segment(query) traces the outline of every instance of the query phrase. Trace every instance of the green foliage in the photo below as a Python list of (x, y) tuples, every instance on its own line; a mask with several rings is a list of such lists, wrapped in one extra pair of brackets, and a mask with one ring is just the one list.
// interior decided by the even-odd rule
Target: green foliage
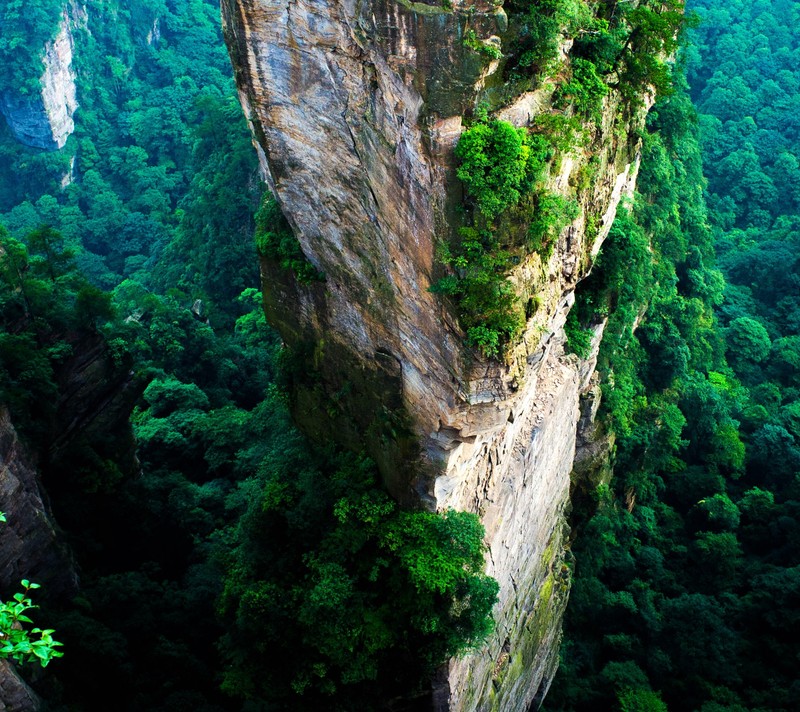
[[(183, 292), (210, 302), (220, 310), (231, 311), (234, 318), (240, 314), (235, 302), (241, 292), (256, 283), (257, 275), (255, 268), (257, 261), (253, 245), (254, 215), (263, 188), (257, 178), (249, 132), (241, 130), (228, 130), (224, 127), (241, 127), (241, 108), (237, 99), (232, 93), (220, 96), (210, 93), (199, 96), (194, 103), (197, 113), (191, 157), (184, 169), (188, 186), (185, 195), (180, 199), (175, 213), (178, 223), (174, 236), (159, 258), (154, 270), (154, 282), (162, 291), (179, 287)], [(190, 263), (185, 260), (187, 254), (194, 255)]]
[(60, 234), (48, 227), (42, 227), (26, 235), (24, 242), (11, 237), (0, 224), (0, 399), (10, 410), (17, 428), (28, 438), (37, 439), (46, 432), (54, 415), (58, 375), (61, 364), (72, 355), (76, 333), (86, 337), (114, 317), (110, 298), (88, 283), (76, 269), (72, 251), (65, 248)]
[(619, 693), (619, 703), (621, 712), (668, 712), (667, 706), (661, 699), (659, 693), (648, 690), (628, 688)]
[(461, 239), (457, 252), (444, 248), (441, 257), (443, 263), (454, 268), (455, 274), (442, 279), (431, 287), (431, 291), (455, 297), (458, 301), (462, 322), (466, 328), (470, 344), (479, 349), (486, 358), (498, 358), (502, 346), (514, 339), (524, 326), (524, 312), (511, 283), (504, 277), (509, 265), (509, 254), (500, 248), (495, 234), (491, 231), (472, 228), (460, 228)]
[[(796, 471), (800, 461), (794, 412), (796, 374), (790, 342), (795, 300), (788, 283), (795, 280), (794, 215), (788, 213), (765, 169), (789, 144), (791, 133), (775, 144), (780, 129), (772, 98), (759, 109), (755, 92), (777, 72), (779, 46), (789, 44), (792, 10), (743, 1), (732, 6), (713, 0), (699, 0), (708, 23), (699, 52), (712, 59), (692, 67), (701, 109), (725, 119), (700, 118), (711, 188), (710, 208), (706, 211), (694, 116), (681, 87), (657, 105), (648, 120), (638, 198), (629, 214), (620, 213), (591, 275), (580, 287), (576, 308), (582, 324), (598, 316), (609, 316), (600, 357), (605, 408), (616, 438), (615, 473), (608, 496), (597, 498), (587, 482), (575, 548), (577, 562), (562, 668), (546, 702), (548, 709), (698, 709), (702, 710), (793, 709), (795, 672), (787, 660), (797, 621), (781, 607), (795, 587), (798, 532)], [(765, 162), (754, 150), (770, 125), (773, 158)], [(726, 286), (713, 265), (712, 240), (717, 241), (722, 269), (735, 284)], [(602, 41), (602, 34), (578, 39), (575, 52), (588, 52), (586, 44)], [(647, 2), (644, 11), (628, 18), (648, 28)], [(619, 68), (624, 73), (650, 70), (635, 63)], [(752, 28), (757, 25), (769, 34), (754, 42)], [(791, 171), (792, 161), (784, 156), (779, 169)]]
[(567, 347), (581, 358), (588, 358), (591, 350), (591, 344), (594, 333), (592, 329), (582, 327), (579, 322), (577, 313), (574, 309), (570, 311), (564, 326), (567, 339)]
[[(230, 624), (224, 650), (235, 664), (227, 675), (226, 688), (239, 695), (303, 709), (321, 705), (328, 709), (373, 708), (377, 688), (390, 695), (412, 692), (444, 659), (479, 644), (492, 629), (491, 610), (497, 598), (497, 583), (483, 574), (484, 560), (483, 528), (474, 515), (455, 512), (440, 514), (402, 511), (375, 484), (372, 463), (349, 456), (315, 453), (296, 435), (263, 461), (257, 497), (248, 497), (247, 511), (236, 533), (237, 546), (230, 560), (222, 610)], [(269, 536), (269, 548), (260, 542)]]
[(460, 164), (457, 170), (457, 176), (464, 184), (468, 196), (474, 200), (483, 216), (491, 221), (508, 208), (518, 203), (522, 195), (529, 190), (540, 178), (549, 157), (549, 146), (540, 138), (505, 121), (493, 119), (487, 122), (478, 121), (462, 133), (455, 152)]
[[(74, 603), (43, 601), (70, 652), (47, 679), (33, 682), (52, 709), (92, 710), (106, 707), (110, 698), (120, 710), (220, 710), (232, 707), (218, 690), (215, 644), (221, 632), (213, 607), (221, 589), (219, 572), (210, 561), (212, 535), (231, 522), (224, 503), (235, 478), (244, 479), (253, 463), (242, 454), (272, 428), (260, 404), (275, 373), (276, 336), (266, 328), (260, 303), (236, 297), (259, 282), (252, 219), (261, 191), (256, 159), (235, 90), (219, 24), (219, 5), (211, 0), (114, 0), (87, 3), (87, 27), (73, 26), (80, 106), (75, 133), (63, 150), (47, 154), (17, 145), (6, 128), (0, 131), (0, 218), (12, 235), (0, 229), (0, 399), (11, 407), (13, 422), (30, 448), (39, 452), (39, 466), (50, 500), (82, 570), (81, 595)], [(139, 376), (156, 379), (137, 413), (139, 477), (129, 478), (124, 470), (135, 444), (106, 431), (77, 439), (66, 452), (51, 455), (66, 371), (71, 374), (73, 354), (89, 347), (108, 354), (81, 377), (111, 383), (120, 371), (129, 385), (123, 393), (108, 392), (94, 424), (96, 432), (135, 396)], [(4, 16), (0, 52), (0, 94), (9, 80), (17, 93), (38, 89), (41, 49), (48, 36), (16, 35), (17, 20)], [(53, 31), (65, 4), (7, 2), (0, 14), (16, 12), (22, 24), (46, 20)], [(61, 187), (74, 157), (73, 183)]]
[(671, 72), (668, 62), (680, 43), (686, 23), (683, 11), (683, 0), (646, 0), (637, 3), (605, 2), (594, 4), (578, 0), (532, 0), (528, 2), (515, 1), (508, 4), (509, 15), (519, 28), (518, 38), (511, 48), (511, 58), (506, 69), (511, 80), (533, 75), (540, 78), (556, 72), (561, 44), (566, 39), (574, 40), (571, 54), (572, 78), (557, 91), (556, 98), (563, 103), (574, 101), (577, 112), (590, 119), (596, 119), (599, 105), (606, 91), (604, 76), (616, 74), (615, 86), (631, 106), (641, 106), (643, 92), (651, 85), (661, 95), (671, 90)]
[(534, 125), (548, 140), (557, 154), (563, 154), (586, 145), (586, 133), (581, 119), (576, 116), (568, 116), (562, 113), (539, 113), (534, 120)]
[(516, 0), (509, 4), (510, 15), (521, 24), (519, 36), (513, 46), (512, 74), (525, 75), (534, 72), (545, 74), (552, 70), (559, 55), (560, 45), (563, 39), (575, 37), (581, 29), (591, 23), (592, 13), (589, 3), (582, 0), (530, 0), (526, 2)]
[(576, 201), (566, 199), (559, 195), (543, 191), (538, 198), (537, 208), (528, 228), (527, 238), (529, 248), (542, 254), (545, 259), (549, 257), (562, 230), (578, 216), (580, 208)]
[[(467, 333), (468, 343), (479, 351), (484, 358), (500, 358), (505, 347), (515, 339), (525, 327), (525, 312), (507, 275), (524, 250), (537, 250), (547, 259), (559, 234), (565, 225), (576, 217), (578, 208), (576, 204), (537, 188), (543, 177), (552, 153), (552, 143), (543, 136), (515, 128), (507, 122), (489, 118), (484, 110), (479, 112), (475, 123), (463, 133), (456, 148), (456, 155), (460, 162), (457, 175), (464, 183), (468, 200), (474, 207), (470, 226), (460, 228), (455, 244), (441, 247), (439, 259), (453, 271), (432, 285), (431, 291), (452, 296), (457, 304), (461, 322)], [(527, 240), (510, 240), (506, 233), (517, 230), (527, 224)]]
[(261, 206), (255, 217), (256, 225), (255, 238), (257, 251), (261, 256), (279, 264), (282, 269), (289, 270), (293, 272), (297, 280), (302, 284), (310, 284), (317, 281), (324, 281), (324, 275), (314, 268), (303, 253), (299, 242), (293, 233), (287, 221), (283, 216), (277, 203), (269, 193), (265, 193)]
[(601, 119), (602, 103), (609, 90), (604, 80), (598, 75), (596, 66), (593, 62), (577, 57), (571, 63), (571, 78), (567, 83), (559, 85), (554, 96), (554, 104), (558, 107), (573, 106), (575, 111), (586, 119), (599, 123)]
[(763, 362), (770, 353), (772, 343), (765, 327), (757, 321), (748, 317), (739, 317), (731, 322), (726, 333), (726, 340), (729, 358), (735, 362), (746, 362), (758, 363)]
[(637, 101), (637, 94), (650, 84), (661, 95), (671, 92), (672, 84), (671, 72), (667, 61), (677, 49), (685, 23), (682, 0), (669, 0), (665, 3), (658, 0), (649, 0), (635, 4), (626, 4), (620, 18), (629, 29), (619, 57), (619, 89), (633, 102)]
[(481, 41), (473, 29), (469, 28), (465, 30), (463, 42), (465, 46), (473, 50), (490, 59), (498, 59), (502, 57), (502, 52), (500, 48), (494, 44), (487, 41)]
[(163, 416), (168, 415), (178, 410), (207, 410), (209, 406), (209, 400), (205, 393), (194, 383), (185, 384), (172, 377), (152, 381), (145, 390), (143, 397), (148, 404), (150, 413), (155, 416)]
[[(470, 343), (485, 357), (497, 358), (524, 326), (512, 289), (505, 275), (518, 258), (512, 234), (516, 225), (527, 224), (527, 248), (538, 252), (548, 260), (559, 233), (579, 214), (578, 204), (540, 190), (534, 193), (555, 150), (568, 151), (584, 140), (584, 130), (576, 116), (548, 115), (536, 120), (541, 133), (532, 134), (497, 119), (489, 120), (486, 110), (476, 113), (476, 120), (462, 135), (456, 148), (457, 175), (464, 185), (468, 205), (474, 207), (470, 226), (459, 231), (460, 240), (443, 252), (443, 262), (454, 271), (434, 284), (431, 290), (455, 297)], [(592, 6), (580, 0), (537, 0), (527, 3), (511, 3), (509, 10), (519, 29), (506, 70), (517, 79), (528, 71), (551, 72), (563, 38), (575, 38), (570, 78), (555, 89), (554, 105), (571, 110), (585, 121), (600, 122), (603, 102), (609, 90), (605, 76), (617, 72), (617, 86), (631, 105), (638, 105), (645, 88), (651, 84), (662, 94), (671, 87), (671, 75), (665, 61), (676, 48), (683, 22), (682, 0), (665, 3), (647, 2)], [(718, 293), (721, 283), (716, 273), (704, 268), (702, 252), (697, 252), (697, 265), (687, 266), (699, 292)], [(569, 322), (573, 347), (585, 351), (576, 322)], [(477, 42), (474, 33), (466, 41)]]
[(9, 89), (27, 96), (35, 95), (40, 89), (39, 79), (43, 71), (43, 59), (45, 43), (53, 39), (62, 15), (63, 5), (59, 0), (11, 0), (0, 7), (0, 26), (4, 27), (0, 40), (0, 93)]
[[(0, 219), (17, 240), (46, 223), (59, 231), (86, 276), (96, 286), (108, 290), (129, 276), (163, 291), (179, 289), (189, 300), (203, 299), (213, 323), (232, 322), (239, 315), (234, 300), (243, 289), (256, 283), (257, 268), (252, 241), (253, 215), (261, 193), (256, 160), (234, 88), (219, 25), (218, 8), (211, 0), (134, 1), (126, 5), (115, 1), (92, 4), (87, 13), (87, 27), (73, 26), (80, 111), (75, 115), (76, 132), (61, 152), (45, 153), (17, 145), (6, 131), (0, 133)], [(44, 16), (53, 27), (61, 18), (63, 6), (37, 0), (24, 6), (13, 1), (5, 12), (18, 14), (21, 22), (29, 24)], [(1, 63), (12, 68), (28, 50), (39, 53), (44, 41), (17, 46), (14, 61)], [(155, 25), (161, 41), (145, 41)], [(65, 189), (60, 182), (69, 173), (75, 180)], [(4, 27), (3, 42), (16, 20)], [(41, 69), (30, 75), (38, 81)], [(194, 254), (190, 265), (184, 257)], [(208, 297), (216, 294), (216, 305)]]
[(740, 519), (740, 515), (738, 507), (730, 499), (725, 493), (717, 493), (710, 497), (702, 500), (697, 504), (695, 508), (702, 520), (702, 526), (705, 528), (711, 527), (717, 529), (730, 530), (734, 530), (738, 527)]
[(20, 664), (37, 662), (44, 668), (55, 658), (62, 657), (63, 653), (55, 648), (63, 645), (51, 637), (55, 630), (35, 627), (29, 629), (24, 626), (33, 622), (25, 613), (35, 607), (29, 595), (29, 591), (39, 588), (38, 584), (24, 580), (20, 583), (24, 591), (14, 594), (11, 601), (0, 601), (0, 657), (13, 660)]

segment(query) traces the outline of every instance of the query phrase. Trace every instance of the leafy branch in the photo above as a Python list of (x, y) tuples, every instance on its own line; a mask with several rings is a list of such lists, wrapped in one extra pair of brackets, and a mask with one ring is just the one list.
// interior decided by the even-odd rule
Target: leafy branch
[[(52, 659), (64, 656), (56, 648), (63, 645), (52, 637), (54, 630), (35, 627), (29, 630), (22, 624), (33, 624), (32, 620), (25, 613), (36, 607), (28, 594), (32, 590), (39, 589), (40, 585), (24, 579), (20, 582), (25, 591), (16, 593), (10, 601), (0, 601), (0, 658), (11, 659), (21, 664), (38, 661), (42, 667), (46, 667)], [(0, 511), (0, 522), (6, 522), (6, 516)]]

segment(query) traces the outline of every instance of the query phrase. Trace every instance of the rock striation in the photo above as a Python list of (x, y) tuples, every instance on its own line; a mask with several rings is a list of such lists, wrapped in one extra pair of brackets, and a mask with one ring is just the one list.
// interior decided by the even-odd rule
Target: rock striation
[(72, 31), (73, 22), (69, 10), (64, 10), (55, 38), (45, 44), (43, 56), (43, 72), (39, 80), (40, 92), (33, 96), (7, 89), (0, 94), (0, 109), (16, 139), (25, 145), (46, 150), (56, 150), (62, 148), (74, 130), (73, 115), (78, 106), (76, 95), (75, 72), (72, 65), (74, 43)]
[[(389, 492), (406, 505), (478, 512), (488, 532), (487, 571), (501, 583), (496, 633), (482, 650), (450, 663), (435, 680), (432, 699), (437, 710), (526, 710), (544, 697), (556, 668), (561, 618), (569, 590), (569, 567), (565, 560), (566, 518), (582, 396), (592, 391), (594, 362), (565, 353), (564, 325), (577, 282), (587, 274), (623, 197), (632, 192), (639, 163), (633, 129), (641, 124), (641, 112), (626, 115), (613, 91), (605, 100), (603, 116), (588, 147), (575, 147), (552, 162), (547, 188), (578, 201), (581, 214), (562, 231), (551, 254), (530, 253), (508, 275), (519, 297), (529, 305), (525, 332), (500, 361), (486, 360), (465, 347), (465, 335), (450, 307), (428, 289), (443, 273), (436, 246), (453, 238), (463, 194), (455, 176), (454, 149), (463, 128), (463, 117), (485, 100), (498, 117), (524, 127), (552, 108), (552, 83), (514, 95), (502, 82), (502, 58), (474, 49), (475, 42), (502, 47), (510, 25), (501, 6), (481, 1), (455, 0), (452, 4), (385, 0), (294, 0), (222, 0), (223, 22), (242, 102), (267, 181), (311, 264), (325, 275), (325, 281), (304, 285), (269, 260), (261, 260), (267, 314), (302, 364), (294, 380), (295, 418), (310, 434), (367, 450), (377, 462)], [(567, 61), (570, 43), (563, 43), (562, 56)], [(597, 328), (595, 353), (603, 331)]]

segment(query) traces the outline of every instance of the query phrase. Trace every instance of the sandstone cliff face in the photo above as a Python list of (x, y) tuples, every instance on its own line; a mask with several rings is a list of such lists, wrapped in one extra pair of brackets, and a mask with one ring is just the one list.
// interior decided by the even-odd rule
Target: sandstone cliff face
[[(614, 94), (606, 99), (602, 122), (589, 149), (569, 152), (550, 168), (549, 190), (576, 198), (582, 209), (577, 219), (562, 232), (550, 256), (531, 253), (509, 275), (521, 299), (533, 303), (524, 334), (500, 362), (484, 360), (464, 347), (464, 334), (449, 308), (428, 288), (442, 273), (436, 259), (437, 243), (451, 238), (461, 197), (452, 154), (462, 128), (462, 115), (488, 99), (499, 117), (523, 127), (551, 105), (552, 86), (502, 98), (501, 63), (464, 45), (465, 30), (472, 29), (482, 42), (500, 43), (509, 24), (501, 8), (482, 2), (453, 2), (453, 7), (402, 0), (302, 0), (284, 4), (269, 0), (223, 0), (223, 19), (243, 105), (250, 120), (265, 175), (311, 263), (326, 276), (326, 282), (303, 286), (264, 259), (262, 264), (266, 309), (289, 346), (302, 356), (313, 378), (296, 378), (296, 414), (307, 431), (367, 449), (379, 465), (389, 490), (403, 502), (480, 513), (490, 545), (486, 568), (501, 584), (496, 633), (483, 650), (450, 663), (434, 687), (435, 707), (442, 710), (525, 710), (545, 693), (556, 667), (561, 618), (569, 586), (569, 569), (564, 560), (565, 512), (575, 451), (580, 395), (591, 389), (594, 364), (564, 353), (563, 327), (576, 283), (586, 274), (609, 228), (621, 197), (632, 191), (637, 169), (636, 144), (630, 137), (631, 119), (622, 122)], [(591, 180), (578, 180), (592, 156)]]
[(62, 148), (74, 130), (73, 115), (78, 106), (76, 96), (75, 73), (72, 66), (73, 50), (72, 20), (69, 12), (65, 9), (55, 38), (45, 45), (43, 59), (43, 72), (40, 78), (41, 92), (34, 96), (22, 95), (6, 89), (0, 96), (0, 110), (6, 119), (13, 134), (23, 144), (40, 149), (53, 150)]

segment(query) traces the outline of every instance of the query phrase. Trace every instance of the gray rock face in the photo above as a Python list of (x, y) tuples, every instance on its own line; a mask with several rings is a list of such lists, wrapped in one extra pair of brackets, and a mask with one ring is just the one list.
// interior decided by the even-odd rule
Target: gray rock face
[(78, 584), (71, 553), (59, 540), (56, 529), (40, 492), (37, 472), (28, 453), (18, 438), (6, 409), (0, 405), (0, 510), (6, 514), (7, 521), (0, 524), (0, 585), (4, 596), (16, 593), (23, 578), (47, 585), (48, 593), (58, 596), (77, 593)]
[[(462, 115), (497, 87), (500, 63), (464, 46), (466, 27), (483, 43), (500, 43), (509, 25), (503, 12), (484, 2), (414, 3), (404, 0), (296, 0), (223, 0), (223, 20), (243, 105), (250, 120), (263, 170), (309, 261), (328, 278), (324, 284), (302, 286), (264, 260), (261, 271), (268, 315), (291, 347), (312, 354), (307, 362), (317, 375), (312, 386), (296, 384), (297, 417), (308, 432), (367, 449), (381, 468), (387, 488), (401, 501), (442, 510), (452, 508), (479, 513), (488, 533), (487, 569), (501, 584), (496, 633), (482, 650), (452, 662), (437, 677), (433, 697), (436, 710), (497, 710), (521, 712), (544, 697), (556, 668), (561, 618), (569, 589), (569, 569), (565, 562), (565, 518), (582, 392), (590, 390), (594, 359), (583, 362), (564, 353), (563, 327), (576, 283), (585, 276), (612, 223), (619, 201), (633, 190), (638, 164), (636, 142), (627, 137), (641, 117), (620, 123), (619, 97), (611, 93), (590, 149), (577, 147), (562, 156), (548, 179), (548, 190), (578, 200), (581, 215), (562, 232), (551, 254), (530, 253), (508, 277), (523, 302), (535, 303), (524, 334), (499, 364), (464, 349), (464, 332), (430, 285), (439, 277), (435, 245), (451, 237), (461, 193), (454, 175), (454, 148), (462, 129)], [(529, 126), (537, 114), (551, 110), (553, 86), (504, 99), (496, 115), (519, 126)]]
[[(64, 543), (51, 514), (46, 494), (40, 484), (40, 467), (50, 476), (54, 467), (69, 467), (68, 449), (74, 442), (82, 440), (89, 444), (112, 439), (115, 461), (125, 475), (131, 476), (138, 470), (129, 418), (133, 406), (145, 385), (128, 370), (129, 364), (117, 364), (100, 333), (88, 331), (69, 334), (72, 355), (65, 359), (56, 373), (58, 396), (48, 434), (35, 454), (30, 453), (18, 437), (5, 406), (0, 403), (0, 511), (5, 513), (7, 521), (0, 524), (0, 598), (7, 599), (20, 590), (20, 580), (27, 579), (40, 584), (43, 589), (34, 593), (33, 599), (45, 595), (51, 600), (68, 600), (78, 594), (79, 584), (72, 552)], [(0, 711), (29, 712), (40, 709), (38, 699), (19, 677), (12, 666), (0, 660)]]
[(35, 96), (25, 96), (6, 89), (0, 96), (0, 110), (17, 140), (28, 146), (49, 150), (61, 149), (74, 130), (73, 115), (78, 106), (76, 95), (75, 74), (72, 67), (73, 51), (73, 40), (70, 17), (65, 10), (56, 37), (45, 45), (43, 60), (44, 70), (40, 78), (41, 92)]
[(585, 362), (564, 353), (563, 323), (572, 301), (571, 295), (560, 303), (547, 337), (542, 356), (515, 397), (504, 404), (510, 407), (507, 425), (476, 436), (473, 442), (465, 442), (453, 449), (446, 472), (436, 480), (437, 506), (479, 512), (486, 528), (489, 550), (487, 572), (502, 583), (496, 612), (497, 628), (485, 647), (475, 653), (450, 662), (448, 703), (442, 710), (527, 710), (534, 701), (543, 699), (557, 669), (562, 617), (568, 598), (570, 575), (565, 559), (566, 513), (569, 504), (570, 476), (575, 458), (580, 396), (589, 389), (596, 349)]
[(40, 699), (20, 677), (12, 665), (8, 661), (0, 660), (0, 712), (38, 712), (41, 708), (42, 704)]
[[(0, 511), (5, 513), (7, 521), (0, 524), (0, 596), (5, 600), (21, 590), (20, 581), (26, 579), (46, 585), (49, 593), (57, 596), (74, 595), (79, 587), (71, 553), (60, 541), (54, 524), (40, 492), (37, 473), (26, 450), (19, 440), (5, 408), (0, 404)], [(0, 659), (0, 711), (17, 712), (34, 712), (41, 708), (40, 700), (19, 676), (11, 663)]]

